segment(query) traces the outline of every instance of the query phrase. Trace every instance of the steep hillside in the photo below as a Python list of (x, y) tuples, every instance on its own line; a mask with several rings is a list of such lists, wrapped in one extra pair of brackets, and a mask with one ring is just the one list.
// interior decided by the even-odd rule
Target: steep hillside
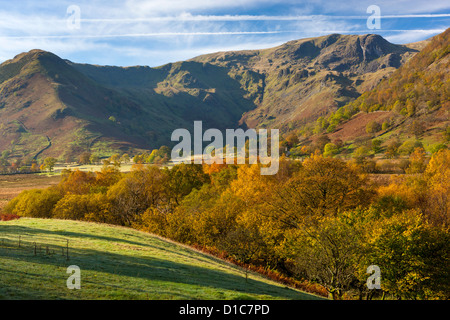
[[(228, 74), (228, 70), (214, 65), (191, 62), (181, 62), (154, 69), (143, 67), (125, 68), (82, 65), (65, 61), (50, 53), (34, 49), (0, 65), (0, 127), (3, 137), (0, 146), (1, 151), (7, 150), (11, 157), (51, 156), (69, 159), (87, 150), (106, 156), (118, 151), (131, 152), (136, 150), (156, 148), (164, 144), (169, 144), (172, 131), (178, 128), (192, 128), (194, 120), (203, 120), (207, 126), (222, 129), (235, 127), (243, 113), (255, 107), (251, 97), (259, 93), (249, 92), (242, 88), (240, 82)], [(250, 76), (256, 82), (259, 75), (255, 73)]]
[(1, 150), (9, 150), (12, 157), (17, 156), (35, 157), (43, 150), (45, 155), (60, 157), (78, 154), (93, 146), (93, 142), (103, 137), (113, 142), (118, 140), (123, 145), (127, 144), (135, 146), (143, 143), (141, 135), (127, 134), (127, 130), (123, 130), (107, 119), (117, 110), (126, 116), (123, 120), (126, 126), (130, 127), (133, 122), (133, 118), (142, 113), (138, 105), (123, 98), (113, 91), (103, 88), (70, 66), (58, 57), (50, 53), (39, 50), (34, 50), (27, 53), (19, 55), (0, 66), (0, 125), (2, 129), (3, 138), (0, 145)]
[(0, 131), (3, 137), (0, 143), (0, 151), (7, 151), (11, 157), (38, 157), (52, 156), (69, 161), (86, 150), (104, 157), (116, 152), (130, 152), (173, 144), (170, 139), (173, 130), (179, 128), (192, 128), (193, 120), (203, 120), (205, 127), (216, 128), (257, 127), (278, 128), (285, 132), (298, 128), (334, 111), (357, 98), (364, 92), (376, 86), (380, 80), (387, 77), (418, 51), (409, 47), (392, 44), (377, 35), (333, 35), (292, 41), (273, 49), (216, 53), (155, 68), (138, 66), (125, 68), (72, 63), (42, 50), (34, 50), (19, 55), (0, 65)]
[(365, 35), (361, 36), (332, 34), (328, 36), (292, 41), (278, 47), (266, 50), (218, 53), (199, 57), (192, 60), (214, 64), (237, 70), (249, 70), (264, 75), (264, 84), (263, 99), (257, 102), (258, 107), (246, 113), (240, 121), (251, 127), (275, 127), (286, 131), (316, 119), (320, 116), (335, 110), (356, 98), (363, 92), (374, 87), (382, 78), (386, 77), (418, 51), (404, 46), (394, 45), (377, 35)]
[[(445, 140), (444, 133), (450, 125), (450, 29), (430, 39), (421, 51), (386, 79), (382, 80), (374, 89), (366, 92), (340, 110), (318, 121), (315, 129), (325, 133), (328, 132), (331, 139), (339, 139), (345, 141), (350, 141), (355, 139), (379, 137), (387, 142), (393, 140), (421, 139), (426, 146), (441, 143)], [(375, 129), (367, 131), (367, 125), (371, 122)]]

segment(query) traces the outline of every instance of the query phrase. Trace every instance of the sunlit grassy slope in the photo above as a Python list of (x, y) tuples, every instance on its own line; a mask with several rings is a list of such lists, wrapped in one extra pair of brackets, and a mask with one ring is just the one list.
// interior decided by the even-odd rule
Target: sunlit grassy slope
[[(317, 297), (288, 288), (254, 274), (249, 274), (247, 281), (243, 270), (210, 256), (160, 238), (128, 228), (76, 221), (21, 218), (21, 219), (0, 223), (0, 299), (317, 299)], [(81, 270), (81, 289), (68, 290), (66, 283), (68, 276), (67, 267), (71, 265), (78, 265)], [(68, 260), (66, 251), (67, 239), (69, 246)]]

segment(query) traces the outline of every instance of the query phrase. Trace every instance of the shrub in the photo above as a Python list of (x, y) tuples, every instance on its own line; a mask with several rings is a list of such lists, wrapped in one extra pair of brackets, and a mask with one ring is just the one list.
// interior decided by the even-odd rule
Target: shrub
[(13, 214), (4, 213), (0, 213), (0, 221), (8, 221), (18, 219), (20, 218), (20, 216)]
[(60, 200), (53, 209), (53, 218), (83, 220), (106, 223), (114, 223), (114, 222), (110, 213), (110, 206), (108, 201), (106, 195), (102, 194), (86, 195), (77, 195), (69, 194)]
[(5, 207), (5, 211), (10, 214), (21, 216), (29, 217), (42, 218), (51, 218), (53, 208), (56, 204), (62, 197), (61, 193), (55, 188), (50, 188), (42, 190), (28, 190), (24, 191), (15, 198)]

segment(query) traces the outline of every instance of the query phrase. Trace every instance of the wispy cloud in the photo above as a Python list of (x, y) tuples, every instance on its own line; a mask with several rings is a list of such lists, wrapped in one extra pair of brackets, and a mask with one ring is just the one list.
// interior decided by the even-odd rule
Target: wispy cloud
[[(38, 1), (24, 0), (20, 3), (14, 2), (0, 9), (0, 59), (10, 58), (20, 52), (38, 48), (51, 51), (70, 59), (93, 63), (115, 63), (122, 65), (141, 63), (155, 65), (217, 50), (255, 49), (278, 45), (290, 40), (333, 33), (379, 33), (392, 42), (401, 43), (417, 41), (441, 32), (450, 24), (450, 5), (444, 1), (398, 1), (378, 0), (376, 4), (381, 7), (382, 30), (369, 30), (366, 24), (368, 6), (373, 4), (373, 0), (349, 0), (342, 2), (319, 0), (232, 0), (225, 1), (209, 0), (173, 0), (167, 1), (145, 0), (110, 1), (68, 0), (56, 1), (46, 0)], [(74, 4), (81, 8), (81, 29), (69, 29), (67, 23), (67, 7)]]

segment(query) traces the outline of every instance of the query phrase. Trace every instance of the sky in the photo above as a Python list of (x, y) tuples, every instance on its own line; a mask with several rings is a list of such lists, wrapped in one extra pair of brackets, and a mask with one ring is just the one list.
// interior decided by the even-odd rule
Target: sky
[(254, 0), (122, 0), (97, 1), (87, 0), (0, 0), (0, 63), (12, 58), (17, 54), (34, 49), (47, 50), (73, 62), (103, 65), (129, 66), (144, 65), (153, 67), (191, 58), (203, 54), (223, 51), (271, 48), (292, 40), (336, 33), (345, 34), (380, 34), (390, 42), (402, 44), (423, 40), (442, 32), (450, 26), (450, 0), (396, 0), (341, 0), (337, 1), (321, 0), (286, 0), (282, 1)]

